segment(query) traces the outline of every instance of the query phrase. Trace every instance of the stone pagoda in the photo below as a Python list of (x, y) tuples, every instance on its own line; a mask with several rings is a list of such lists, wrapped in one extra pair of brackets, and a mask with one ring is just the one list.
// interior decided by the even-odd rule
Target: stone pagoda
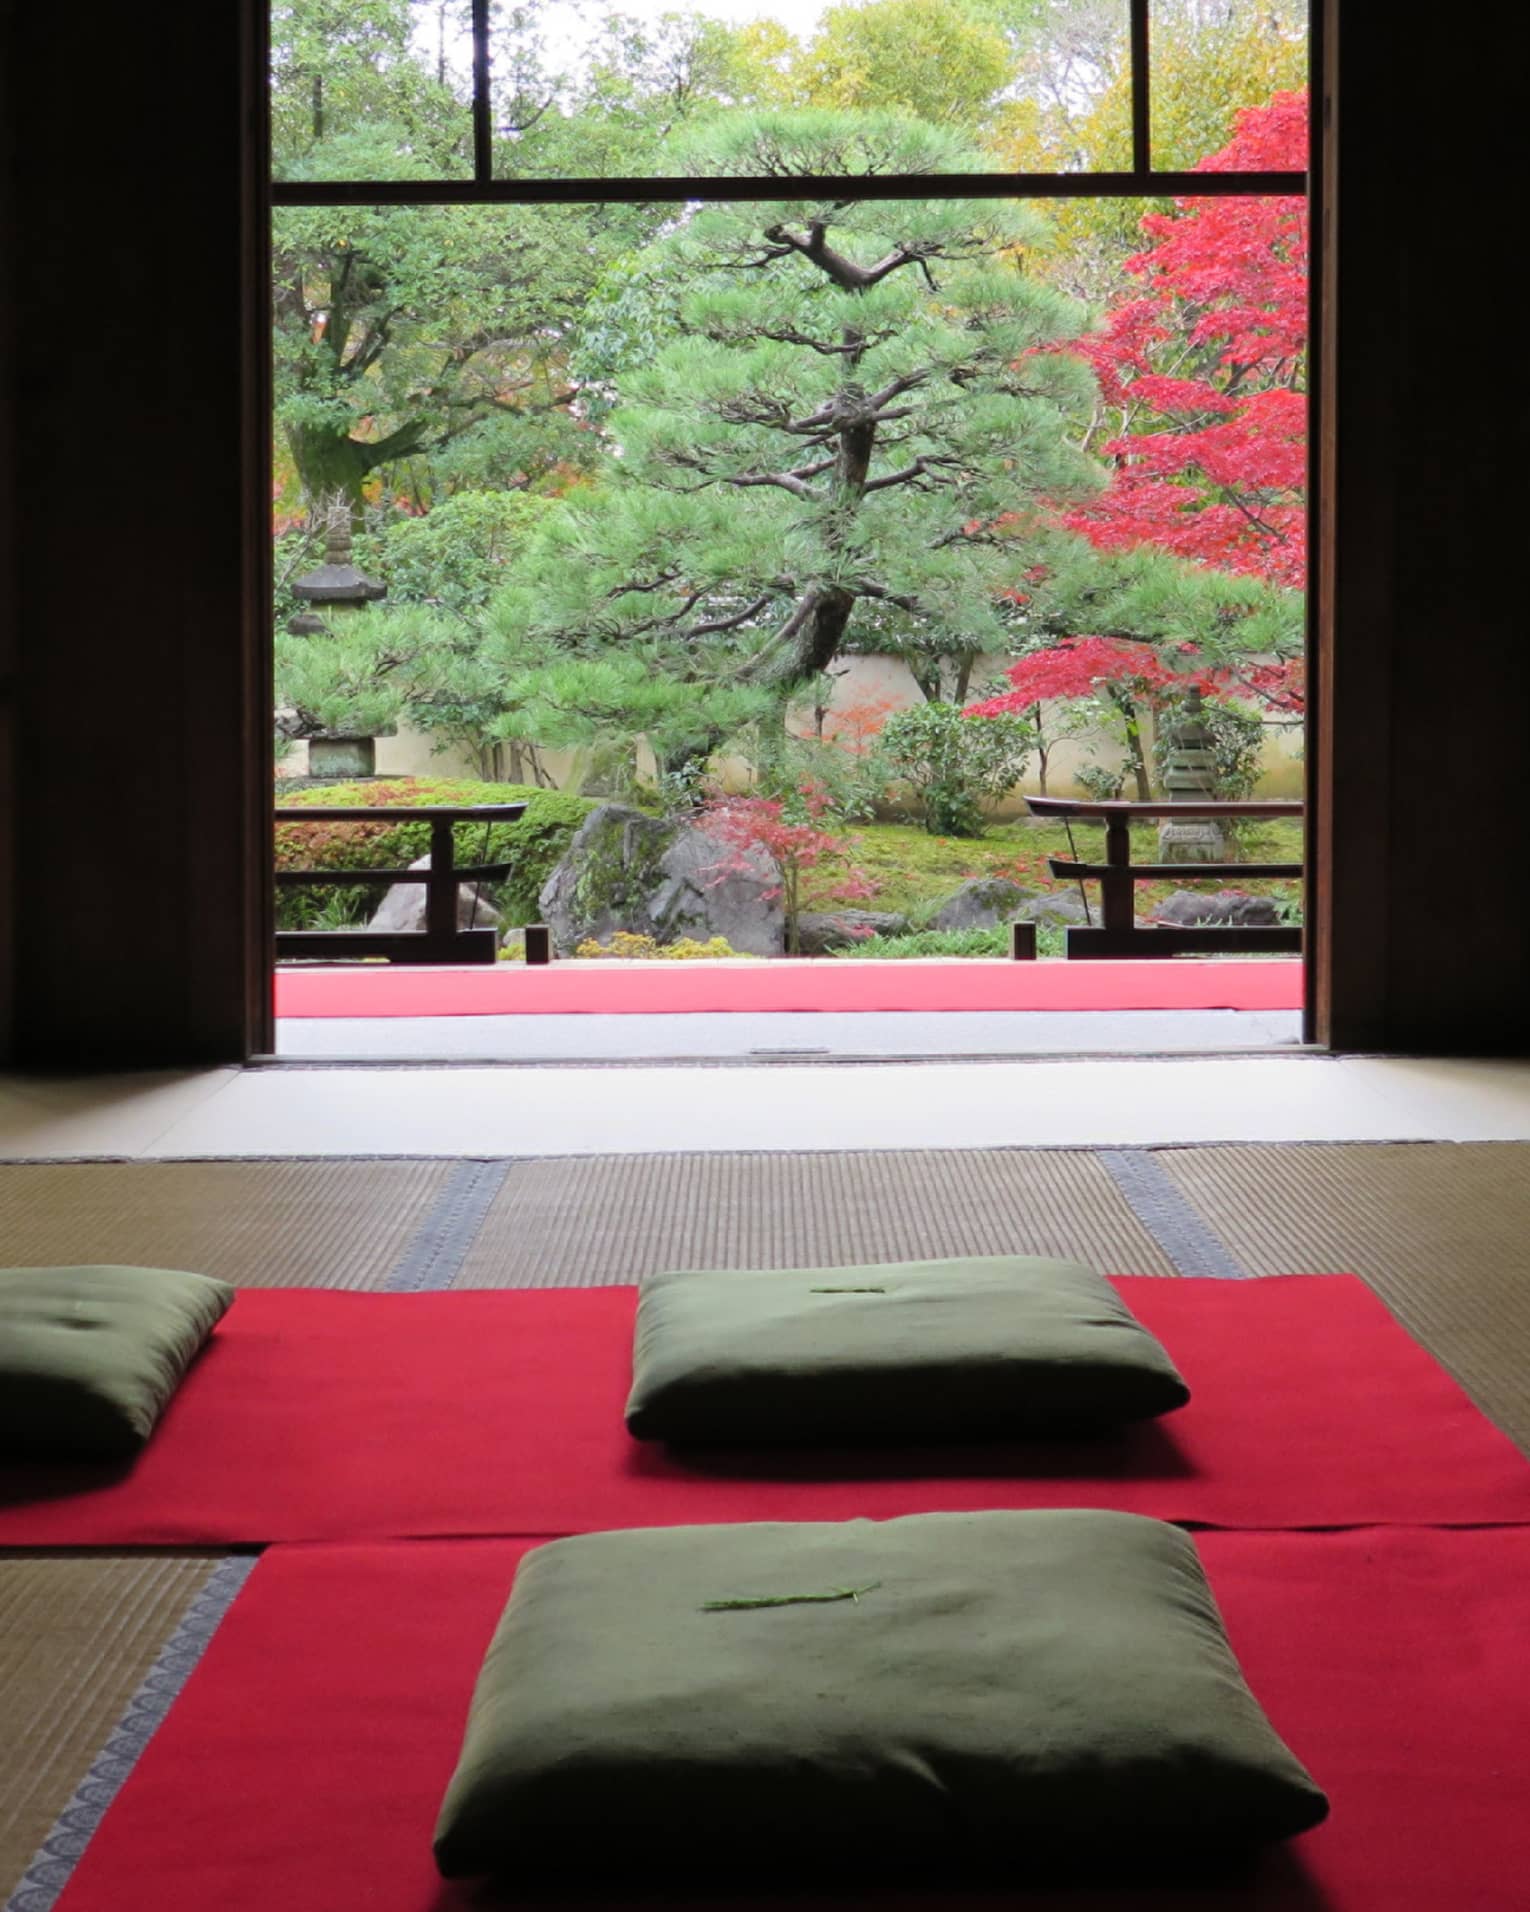
[[(286, 624), (289, 634), (316, 637), (334, 634), (343, 621), (363, 613), (369, 603), (386, 597), (387, 587), (363, 574), (353, 563), (351, 510), (342, 498), (331, 504), (326, 515), (325, 561), (290, 585), (292, 595), (313, 608), (296, 613)], [(375, 775), (376, 737), (319, 732), (309, 737), (309, 775), (328, 779), (347, 780)]]
[[(1203, 696), (1199, 687), (1190, 688), (1183, 711), (1169, 729), (1163, 784), (1166, 796), (1172, 801), (1199, 802), (1217, 799), (1213, 737), (1205, 720)], [(1234, 847), (1218, 818), (1165, 819), (1159, 829), (1159, 857), (1162, 862), (1211, 863), (1233, 861)]]

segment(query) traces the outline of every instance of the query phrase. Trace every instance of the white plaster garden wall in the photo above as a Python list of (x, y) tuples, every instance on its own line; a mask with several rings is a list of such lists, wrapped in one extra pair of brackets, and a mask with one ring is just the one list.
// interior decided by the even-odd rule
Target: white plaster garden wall
[[(895, 657), (872, 655), (842, 659), (834, 674), (837, 680), (829, 714), (881, 710), (884, 715), (922, 703), (922, 694), (907, 665)], [(402, 724), (397, 735), (377, 740), (377, 770), (383, 776), (476, 779), (481, 773), (472, 752), (456, 748), (436, 752), (431, 736)], [(1301, 796), (1303, 789), (1302, 735), (1299, 728), (1266, 729), (1262, 773), (1257, 795), (1268, 798)], [(1116, 767), (1122, 755), (1105, 740), (1062, 740), (1050, 750), (1047, 791), (1054, 796), (1086, 795), (1074, 778), (1078, 768), (1093, 761)], [(577, 784), (586, 764), (582, 751), (543, 751), (540, 760), (559, 788)], [(731, 788), (747, 788), (750, 772), (746, 760), (734, 758), (720, 765), (724, 783)], [(299, 741), (279, 766), (281, 775), (307, 775), (307, 745)], [(790, 721), (799, 734), (811, 734), (812, 712), (798, 711)], [(1019, 791), (1034, 793), (1039, 789), (1033, 758)], [(1018, 814), (1023, 807), (1018, 797), (997, 809), (1000, 816)]]

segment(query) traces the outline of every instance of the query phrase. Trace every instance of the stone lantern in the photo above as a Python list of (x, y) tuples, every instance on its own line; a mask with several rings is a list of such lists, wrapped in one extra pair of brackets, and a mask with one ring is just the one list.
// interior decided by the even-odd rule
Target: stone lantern
[[(286, 625), (289, 633), (317, 638), (333, 633), (341, 621), (361, 614), (369, 603), (386, 597), (386, 586), (365, 576), (353, 563), (350, 507), (338, 500), (327, 513), (324, 563), (291, 584), (292, 595), (312, 606), (323, 606), (323, 613), (310, 609), (295, 614)], [(375, 737), (321, 731), (309, 739), (309, 775), (344, 780), (375, 775), (376, 762)], [(391, 727), (381, 734), (393, 734)]]
[[(1213, 738), (1204, 717), (1203, 695), (1198, 685), (1190, 687), (1181, 716), (1170, 726), (1163, 784), (1170, 801), (1201, 802), (1217, 799)], [(1228, 836), (1217, 818), (1169, 818), (1159, 826), (1159, 854), (1161, 862), (1214, 863), (1232, 860)]]

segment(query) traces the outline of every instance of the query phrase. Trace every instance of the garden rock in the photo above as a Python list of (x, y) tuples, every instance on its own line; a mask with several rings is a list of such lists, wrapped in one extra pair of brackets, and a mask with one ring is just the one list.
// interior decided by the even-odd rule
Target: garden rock
[(942, 905), (931, 920), (930, 927), (937, 931), (987, 930), (1005, 925), (1015, 919), (1025, 904), (1033, 900), (1033, 894), (1006, 878), (987, 877), (968, 880)]
[(1090, 922), (1090, 916), (1081, 897), (1075, 891), (1053, 891), (1038, 896), (1022, 905), (1016, 913), (1014, 920), (1058, 926), (1087, 926)]
[(773, 957), (783, 952), (786, 931), (780, 871), (763, 849), (732, 847), (697, 824), (656, 819), (623, 804), (607, 803), (592, 811), (576, 832), (563, 859), (554, 867), (538, 898), (542, 921), (549, 925), (556, 953), (569, 956), (585, 938), (605, 942), (619, 930), (651, 937), (662, 945), (689, 937), (704, 941), (720, 935), (737, 953)]
[(1232, 889), (1211, 893), (1180, 891), (1172, 894), (1154, 910), (1153, 920), (1160, 924), (1176, 927), (1214, 926), (1277, 926), (1281, 920), (1277, 902), (1266, 896), (1252, 896)]
[[(427, 893), (424, 884), (395, 884), (388, 889), (381, 904), (367, 925), (369, 930), (392, 933), (420, 933), (426, 929)], [(474, 928), (500, 928), (502, 919), (476, 884), (458, 885), (457, 908), (457, 926), (459, 930)], [(431, 860), (428, 853), (410, 863), (410, 870), (429, 869)]]
[(855, 909), (837, 911), (799, 912), (798, 931), (800, 953), (806, 956), (825, 955), (837, 949), (852, 948), (872, 936), (896, 936), (908, 933), (910, 926), (908, 918), (902, 914)]

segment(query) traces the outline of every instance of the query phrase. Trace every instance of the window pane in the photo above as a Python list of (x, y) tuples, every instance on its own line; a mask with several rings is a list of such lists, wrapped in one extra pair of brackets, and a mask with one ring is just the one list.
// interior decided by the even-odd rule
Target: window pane
[[(1108, 201), (1045, 208), (993, 201), (866, 201), (830, 204), (281, 210), (276, 225), (279, 697), (289, 772), (308, 767), (310, 741), (375, 735), (379, 772), (544, 780), (570, 790), (700, 801), (755, 771), (766, 802), (796, 802), (849, 826), (889, 803), (957, 844), (940, 873), (986, 870), (990, 850), (1026, 883), (1047, 882), (1044, 856), (1016, 811), (1015, 788), (1151, 794), (1165, 786), (1169, 732), (1194, 688), (1209, 706), (1217, 795), (1284, 794), (1297, 782), (1303, 601), (1305, 226), (1300, 201), (1192, 200), (1124, 233)], [(954, 792), (933, 777), (968, 705), (999, 698), (1020, 727)], [(891, 860), (821, 870), (874, 909), (920, 906)], [(354, 602), (336, 604), (322, 534), (337, 511), (353, 536)], [(898, 709), (915, 712), (886, 754), (871, 747)], [(1250, 841), (1258, 861), (1286, 861), (1287, 841)]]
[(1151, 116), (1152, 164), (1157, 170), (1188, 170), (1215, 156), (1217, 171), (1305, 170), (1304, 109), (1291, 108), (1261, 130), (1239, 137), (1239, 114), (1248, 108), (1265, 108), (1277, 95), (1305, 95), (1308, 78), (1308, 7), (1305, 0), (1154, 0), (1151, 13), (1152, 81)]
[[(819, 109), (845, 113), (870, 135), (873, 116), (895, 114), (927, 129), (920, 170), (1054, 170), (1121, 163), (1121, 130), (1130, 120), (1117, 106), (1126, 45), (1126, 0), (747, 0), (702, 0), (688, 9), (660, 0), (633, 0), (619, 8), (580, 4), (578, 0), (534, 0), (532, 5), (495, 8), (492, 49), (496, 171), (499, 176), (740, 175), (771, 161), (739, 129), (765, 116)], [(875, 160), (876, 137), (841, 153), (842, 171), (889, 170)], [(796, 164), (788, 141), (775, 160), (787, 171)]]
[(471, 43), (468, 0), (274, 0), (271, 13), (271, 91), (274, 176), (280, 180), (322, 181), (464, 179), (472, 176)]

